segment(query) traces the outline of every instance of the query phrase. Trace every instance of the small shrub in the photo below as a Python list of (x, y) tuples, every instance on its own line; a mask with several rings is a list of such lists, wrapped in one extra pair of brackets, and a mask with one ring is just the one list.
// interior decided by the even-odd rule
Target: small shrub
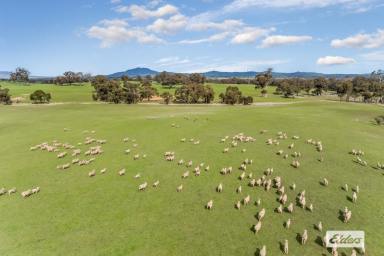
[(38, 104), (49, 103), (51, 99), (51, 94), (49, 93), (45, 93), (45, 92), (41, 90), (37, 90), (30, 95), (30, 99), (34, 104)]
[(382, 115), (375, 118), (375, 120), (376, 124), (379, 125), (384, 125), (384, 115)]
[(1, 90), (1, 85), (0, 88), (0, 104), (3, 104), (8, 105), (12, 104), (11, 97), (11, 95), (9, 95), (9, 89), (6, 88), (2, 89)]

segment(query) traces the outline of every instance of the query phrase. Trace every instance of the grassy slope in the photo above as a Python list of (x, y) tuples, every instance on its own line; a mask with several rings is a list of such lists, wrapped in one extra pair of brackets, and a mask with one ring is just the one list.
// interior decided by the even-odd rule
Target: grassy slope
[[(19, 192), (33, 186), (41, 186), (41, 194), (23, 200), (19, 194), (0, 197), (0, 207), (2, 214), (0, 221), (0, 255), (247, 255), (254, 255), (256, 249), (266, 243), (269, 255), (280, 255), (279, 242), (288, 239), (290, 243), (290, 255), (317, 255), (327, 252), (313, 240), (322, 235), (312, 225), (322, 220), (324, 229), (364, 229), (367, 237), (367, 252), (371, 255), (381, 255), (384, 236), (384, 209), (383, 174), (374, 168), (357, 166), (347, 152), (354, 147), (364, 149), (368, 163), (384, 162), (382, 152), (383, 128), (371, 124), (372, 118), (382, 112), (383, 108), (370, 105), (335, 103), (303, 103), (274, 107), (178, 106), (77, 105), (35, 106), (0, 106), (0, 174), (1, 186), (18, 188)], [(293, 215), (272, 213), (278, 205), (274, 191), (266, 192), (259, 188), (246, 187), (247, 181), (238, 181), (239, 170), (228, 176), (220, 176), (219, 169), (230, 164), (236, 168), (245, 157), (255, 159), (250, 169), (258, 178), (267, 167), (274, 167), (276, 175), (281, 175), (286, 186), (296, 181), (297, 190), (306, 189), (308, 202), (313, 202), (315, 209), (313, 213), (296, 208)], [(95, 138), (108, 139), (104, 154), (88, 167), (72, 167), (66, 171), (56, 171), (56, 164), (70, 162), (70, 157), (59, 161), (53, 153), (28, 151), (31, 145), (55, 139), (75, 144), (91, 134), (83, 134), (85, 129), (96, 130)], [(301, 168), (297, 170), (289, 166), (289, 161), (274, 155), (278, 149), (286, 150), (292, 140), (283, 141), (280, 146), (265, 146), (265, 140), (281, 130), (301, 137), (294, 150), (302, 152)], [(192, 160), (196, 163), (205, 162), (211, 166), (211, 171), (182, 181), (180, 177), (186, 168), (163, 160), (163, 151), (175, 150), (177, 159)], [(261, 232), (256, 236), (249, 230), (256, 221), (254, 216), (261, 208), (252, 205), (236, 211), (232, 204), (249, 193), (253, 200), (260, 197), (267, 212)], [(221, 137), (242, 132), (257, 137), (256, 143), (243, 144), (226, 155), (220, 153), (225, 145), (218, 143)], [(339, 189), (344, 182), (352, 186), (359, 184), (361, 191), (356, 206), (346, 199), (347, 193)], [(319, 155), (312, 146), (304, 143), (307, 138), (322, 139), (325, 151), (323, 164), (317, 161)], [(351, 224), (344, 224), (338, 218), (338, 211), (347, 205), (353, 212)], [(145, 181), (151, 183), (157, 179), (161, 182), (159, 188), (139, 193), (136, 186)], [(309, 243), (303, 247), (294, 239), (305, 227), (309, 230)], [(129, 147), (133, 152), (146, 153), (149, 157), (136, 161), (122, 152)], [(86, 174), (93, 168), (99, 169), (108, 167), (108, 174), (90, 179)], [(201, 139), (200, 145), (178, 142), (181, 137)], [(137, 138), (138, 148), (133, 150), (132, 143), (123, 144), (122, 137)], [(209, 199), (214, 199), (214, 209), (210, 212), (202, 208)], [(282, 225), (289, 216), (294, 220), (291, 229), (286, 231)], [(319, 180), (326, 176), (330, 182), (328, 189), (319, 185)], [(224, 191), (221, 195), (214, 191), (220, 181), (224, 184)], [(127, 176), (117, 177), (117, 170), (127, 167)], [(243, 195), (236, 194), (234, 188), (243, 183)], [(176, 193), (175, 188), (184, 183), (184, 192)], [(138, 171), (143, 175), (139, 181), (132, 178)], [(262, 129), (269, 129), (269, 134), (261, 135), (257, 132)], [(294, 192), (288, 190), (289, 200), (293, 200)], [(172, 123), (178, 124), (181, 128), (171, 128)], [(70, 132), (63, 132), (64, 127), (72, 128)], [(247, 148), (247, 153), (240, 153), (241, 148)]]
[[(92, 94), (93, 88), (88, 84), (81, 86), (61, 86), (42, 84), (37, 84), (25, 85), (6, 82), (0, 82), (0, 85), (4, 88), (9, 88), (12, 97), (23, 97), (28, 103), (29, 99), (29, 95), (36, 90), (41, 89), (52, 94), (52, 102), (92, 102)], [(260, 93), (260, 89), (255, 90), (253, 85), (241, 84), (243, 85), (232, 85), (234, 86), (238, 86), (244, 95), (254, 97), (254, 102), (282, 102), (306, 100), (311, 100), (315, 97), (302, 96), (294, 99), (281, 97), (280, 95), (274, 95), (275, 87), (268, 87), (269, 94), (268, 97), (262, 97)], [(209, 84), (215, 89), (215, 101), (219, 102), (219, 94), (226, 91), (225, 90), (228, 85), (218, 84)], [(165, 91), (169, 91), (173, 94), (176, 89), (165, 88), (158, 84), (154, 83), (154, 85), (158, 90), (160, 94)]]

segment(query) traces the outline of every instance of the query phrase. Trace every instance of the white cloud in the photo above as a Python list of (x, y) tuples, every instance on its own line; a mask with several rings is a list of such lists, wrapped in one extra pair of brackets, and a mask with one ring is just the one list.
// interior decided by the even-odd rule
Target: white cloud
[(296, 36), (278, 35), (273, 35), (265, 38), (262, 42), (261, 47), (269, 47), (281, 45), (297, 43), (304, 42), (312, 40), (312, 37), (310, 36)]
[(252, 7), (275, 8), (320, 8), (335, 5), (343, 5), (347, 7), (354, 6), (359, 6), (362, 4), (372, 1), (373, 0), (235, 0), (223, 8), (225, 12), (231, 12)]
[(215, 63), (199, 67), (200, 68), (196, 68), (193, 70), (189, 70), (189, 72), (193, 72), (200, 73), (211, 71), (234, 72), (254, 71), (267, 68), (276, 65), (287, 63), (290, 61), (286, 60), (282, 60), (278, 59), (274, 60), (270, 60), (266, 59), (267, 60), (261, 60), (237, 61), (226, 64), (221, 61), (219, 62), (221, 63)]
[(379, 62), (384, 62), (384, 51), (375, 51), (377, 52), (372, 52), (360, 55), (365, 59), (365, 60)]
[(223, 30), (227, 31), (244, 26), (244, 23), (240, 20), (231, 19), (227, 19), (222, 22), (210, 22), (204, 21), (206, 22), (201, 21), (193, 22), (188, 26), (188, 29), (191, 30), (200, 31), (212, 29), (217, 30)]
[(91, 38), (95, 38), (101, 40), (101, 47), (103, 48), (110, 47), (116, 43), (127, 42), (134, 40), (140, 43), (144, 43), (148, 44), (153, 43), (161, 43), (165, 41), (152, 34), (148, 34), (148, 33), (139, 28), (129, 27), (127, 23), (123, 20), (114, 19), (116, 20), (103, 20), (97, 25), (93, 26), (87, 31), (87, 35)]
[(130, 13), (133, 18), (138, 19), (158, 18), (179, 13), (178, 8), (172, 5), (168, 4), (162, 6), (155, 10), (148, 9), (147, 7), (143, 6), (136, 5), (124, 6), (120, 6), (115, 9), (117, 12), (122, 13)]
[(356, 63), (356, 62), (353, 58), (349, 58), (340, 56), (326, 56), (318, 59), (317, 62), (318, 65), (340, 65)]
[(158, 19), (152, 24), (148, 26), (147, 25), (147, 29), (156, 33), (170, 34), (182, 29), (183, 28), (187, 25), (187, 19), (184, 15), (178, 14), (173, 16), (168, 19), (161, 19), (163, 18)]
[(335, 39), (331, 41), (331, 46), (337, 48), (345, 47), (362, 48), (378, 48), (384, 46), (384, 30), (382, 29), (378, 29), (376, 33), (367, 34), (365, 33), (361, 33), (342, 39)]
[(275, 28), (271, 28), (267, 29), (265, 28), (251, 27), (247, 27), (233, 37), (231, 41), (234, 44), (241, 44), (252, 43), (256, 41), (258, 39), (269, 34), (271, 32), (275, 30)]
[(221, 33), (215, 34), (207, 38), (198, 39), (194, 40), (184, 40), (178, 42), (181, 44), (196, 44), (203, 43), (216, 42), (221, 41), (227, 38), (230, 34), (229, 32), (225, 32)]
[(157, 64), (158, 67), (163, 67), (167, 66), (180, 65), (187, 64), (191, 62), (188, 58), (182, 58), (175, 56), (177, 57), (170, 57), (162, 58), (156, 61), (155, 64)]
[(113, 4), (117, 4), (121, 3), (121, 0), (111, 0), (109, 1)]

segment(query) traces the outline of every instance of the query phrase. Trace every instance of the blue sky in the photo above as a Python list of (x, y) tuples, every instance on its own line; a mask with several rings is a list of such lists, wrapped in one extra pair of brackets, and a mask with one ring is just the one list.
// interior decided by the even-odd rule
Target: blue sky
[(153, 69), (180, 72), (202, 72), (210, 70), (233, 71), (261, 70), (271, 67), (280, 72), (309, 71), (332, 73), (363, 73), (384, 67), (384, 2), (379, 0), (203, 0), (177, 1), (157, 0), (139, 1), (117, 0), (70, 0), (62, 1), (40, 0), (1, 0), (0, 5), (0, 70), (10, 71), (19, 66), (27, 67), (34, 75), (57, 75), (69, 70), (88, 72), (95, 74), (107, 74), (139, 66)]

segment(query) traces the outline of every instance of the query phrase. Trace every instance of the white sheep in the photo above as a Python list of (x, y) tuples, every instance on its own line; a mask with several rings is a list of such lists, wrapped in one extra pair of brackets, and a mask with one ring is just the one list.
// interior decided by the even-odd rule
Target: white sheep
[(301, 237), (301, 243), (302, 245), (306, 244), (306, 243), (308, 239), (308, 233), (306, 229), (305, 229)]
[(177, 192), (181, 192), (183, 189), (183, 185), (179, 185), (177, 188)]
[(144, 183), (140, 185), (139, 186), (139, 191), (142, 191), (146, 189), (148, 185), (146, 181), (145, 183)]
[(242, 191), (242, 187), (240, 185), (236, 190), (237, 193), (241, 193)]
[(259, 256), (267, 256), (267, 250), (265, 245), (263, 245), (263, 246), (259, 253)]
[(104, 168), (100, 170), (101, 175), (102, 174), (106, 173), (107, 169), (105, 168)]
[(246, 205), (248, 205), (250, 201), (250, 195), (247, 195), (243, 200), (243, 204)]
[(92, 170), (92, 171), (88, 173), (89, 178), (90, 177), (94, 177), (96, 175), (96, 171), (94, 170)]
[(118, 172), (119, 176), (121, 176), (125, 175), (126, 170), (124, 169), (122, 169)]
[(217, 190), (216, 188), (217, 192), (221, 193), (223, 191), (223, 187), (222, 183), (220, 183), (217, 188)]
[(31, 193), (34, 194), (38, 193), (39, 191), (40, 193), (40, 187), (36, 187), (36, 188), (31, 189)]
[(261, 221), (264, 217), (266, 212), (265, 208), (263, 208), (258, 214), (258, 220)]
[(288, 240), (285, 240), (284, 243), (284, 254), (288, 254), (289, 250), (288, 245)]
[(210, 170), (210, 166), (209, 165), (205, 167), (205, 171), (209, 171)]
[(321, 233), (323, 229), (322, 223), (320, 220), (317, 226), (317, 228)]
[(142, 176), (140, 175), (142, 174), (138, 173), (133, 177), (136, 179), (140, 178)]
[(290, 227), (291, 223), (291, 219), (290, 218), (285, 222), (285, 226), (288, 230)]
[(189, 171), (187, 171), (183, 173), (182, 178), (184, 179), (189, 177)]
[(206, 205), (206, 209), (211, 210), (213, 207), (213, 200), (210, 200)]
[(156, 182), (154, 182), (152, 186), (154, 187), (158, 187), (159, 183), (160, 183), (158, 179)]
[(283, 207), (281, 203), (279, 206), (279, 207), (276, 208), (276, 212), (278, 213), (282, 213), (283, 211)]
[(24, 198), (29, 197), (32, 193), (30, 189), (22, 192), (21, 193), (22, 197)]
[(258, 221), (257, 224), (254, 225), (253, 228), (254, 233), (256, 234), (261, 230), (262, 222), (260, 221)]
[(10, 195), (14, 193), (16, 193), (17, 189), (16, 191), (16, 188), (11, 188), (13, 189), (8, 190), (8, 195)]
[(241, 202), (239, 201), (237, 201), (235, 205), (236, 210), (237, 209), (240, 209), (241, 207)]
[(329, 184), (328, 180), (325, 178), (323, 178), (323, 182), (321, 183), (325, 186), (328, 186)]
[(294, 211), (294, 207), (293, 203), (290, 203), (288, 207), (287, 208), (288, 212), (291, 213)]

